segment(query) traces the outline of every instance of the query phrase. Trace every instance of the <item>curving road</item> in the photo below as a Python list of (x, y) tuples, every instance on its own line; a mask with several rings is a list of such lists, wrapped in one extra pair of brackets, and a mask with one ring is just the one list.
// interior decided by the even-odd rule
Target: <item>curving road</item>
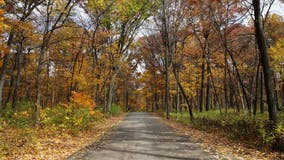
[(171, 160), (175, 159), (177, 160), (181, 160), (185, 159), (189, 160), (202, 159), (215, 159), (200, 148), (199, 144), (195, 143), (187, 137), (179, 135), (171, 128), (162, 122), (156, 117), (148, 113), (129, 113), (121, 123), (118, 128), (112, 131), (109, 136), (102, 142), (101, 147), (92, 150), (90, 149), (79, 158), (69, 158), (68, 160), (82, 159), (85, 160)]

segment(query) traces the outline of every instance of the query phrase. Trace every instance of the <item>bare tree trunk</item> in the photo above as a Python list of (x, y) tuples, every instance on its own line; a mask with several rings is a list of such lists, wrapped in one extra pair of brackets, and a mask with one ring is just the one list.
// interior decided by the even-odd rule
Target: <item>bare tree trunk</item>
[(260, 55), (261, 59), (264, 76), (265, 87), (267, 99), (268, 109), (269, 114), (269, 118), (273, 124), (274, 125), (276, 125), (278, 120), (277, 119), (275, 102), (274, 92), (273, 94), (272, 75), (273, 77), (271, 70), (269, 62), (269, 58), (267, 50), (267, 45), (263, 28), (260, 10), (261, 10), (260, 5), (260, 0), (253, 0), (254, 13), (255, 19), (254, 21), (256, 38)]
[(274, 74), (273, 77), (275, 91), (275, 94), (276, 108), (278, 111), (281, 111), (280, 104), (279, 106), (279, 101), (278, 92), (276, 88), (277, 88), (277, 84), (278, 82)]
[[(209, 65), (210, 78), (212, 86), (213, 92), (214, 90), (215, 103), (219, 104), (218, 105), (218, 109), (219, 107), (220, 114), (222, 114), (222, 110), (223, 106), (222, 101), (220, 101), (220, 97), (218, 95), (217, 90), (215, 86), (214, 80), (213, 79), (213, 75), (209, 64), (208, 67)], [(209, 63), (208, 61), (207, 63)]]
[(76, 54), (73, 60), (72, 71), (71, 78), (70, 87), (69, 85), (69, 90), (68, 101), (70, 101), (70, 98), (72, 94), (72, 90), (73, 91), (75, 90), (74, 79), (75, 74), (76, 70), (77, 62), (79, 61), (79, 57), (82, 49), (83, 47), (84, 41), (82, 36), (81, 43), (79, 49)]
[[(128, 90), (127, 83), (126, 82), (128, 81), (124, 80), (124, 99), (125, 109), (128, 110)], [(150, 103), (150, 99), (148, 99), (149, 101)]]
[(207, 75), (208, 73), (207, 77), (207, 81), (206, 94), (206, 111), (209, 111), (210, 109), (210, 91), (211, 87), (210, 80), (210, 75), (209, 77), (210, 73), (210, 66), (207, 66)]
[(263, 114), (264, 112), (264, 106), (263, 95), (264, 87), (263, 89), (264, 84), (263, 80), (264, 82), (263, 77), (263, 71), (261, 71), (260, 78), (260, 113)]
[(284, 103), (284, 80), (282, 80), (281, 84), (282, 82), (281, 91), (281, 97), (282, 101), (281, 102), (283, 107)]
[(228, 66), (227, 59), (227, 52), (225, 49), (224, 56), (224, 61), (225, 65), (224, 70), (224, 96), (225, 104), (224, 102), (225, 107), (225, 111), (227, 114), (228, 106), (228, 102), (227, 87), (227, 70)]
[(258, 100), (258, 96), (259, 82), (259, 77), (260, 63), (258, 63), (258, 65), (256, 73), (256, 77), (255, 92), (254, 105), (253, 109), (253, 113), (255, 116), (257, 112)]
[(18, 51), (16, 55), (16, 63), (15, 63), (17, 71), (16, 76), (16, 81), (13, 94), (12, 107), (13, 108), (14, 108), (15, 110), (17, 101), (18, 95), (18, 91), (20, 83), (20, 77), (21, 79), (20, 75), (21, 71), (22, 55), (22, 50), (23, 46), (22, 46), (23, 44), (21, 43), (19, 47)]
[(51, 106), (52, 108), (55, 104), (55, 101), (56, 89), (57, 88), (54, 80), (52, 84), (52, 89), (51, 102)]
[[(0, 111), (5, 108), (6, 104), (6, 101), (4, 106), (3, 102), (3, 91), (4, 85), (6, 78), (7, 67), (10, 59), (10, 53), (8, 53), (4, 55), (2, 69), (1, 67), (0, 88)], [(14, 38), (14, 33), (13, 29), (12, 29), (8, 39), (7, 45), (8, 47), (11, 46), (13, 38)]]
[(42, 47), (41, 50), (38, 61), (38, 64), (36, 72), (36, 100), (35, 109), (35, 113), (34, 117), (35, 125), (38, 125), (39, 123), (40, 114), (40, 110), (42, 105), (41, 104), (41, 75), (40, 75), (42, 71), (42, 65), (45, 51), (45, 47)]
[(10, 58), (10, 54), (5, 54), (2, 67), (1, 69), (0, 84), (0, 110), (1, 112), (4, 108), (3, 101), (3, 91), (5, 80), (5, 78), (7, 70), (8, 61)]
[(203, 110), (203, 106), (204, 90), (204, 85), (205, 69), (205, 53), (204, 53), (205, 51), (203, 50), (202, 60), (201, 73), (202, 71), (201, 75), (201, 79), (200, 94), (200, 98), (199, 111), (202, 112)]
[[(180, 110), (180, 90), (178, 86), (178, 85), (177, 83), (177, 88), (176, 101), (176, 112), (178, 113)], [(178, 79), (179, 77), (179, 72), (178, 74)]]
[(176, 65), (172, 65), (174, 76), (179, 88), (180, 88), (182, 94), (188, 106), (189, 112), (189, 116), (191, 121), (195, 120), (194, 119), (194, 117), (191, 104), (190, 105), (190, 101), (187, 95), (186, 94), (186, 93), (182, 85), (181, 84), (179, 79), (177, 73), (175, 66)]
[(155, 102), (155, 109), (158, 110), (159, 110), (159, 97), (157, 92), (156, 91), (154, 96)]
[(165, 49), (164, 53), (165, 65), (165, 100), (166, 118), (168, 119), (170, 118), (169, 113), (169, 107), (170, 85), (169, 78), (170, 74), (169, 65), (169, 56), (171, 48), (169, 40), (168, 27), (167, 28), (166, 11), (166, 4), (165, 0), (162, 0), (162, 31), (163, 41)]
[(108, 96), (106, 106), (106, 112), (110, 112), (111, 110), (111, 108), (113, 100), (114, 95), (115, 81), (118, 73), (120, 69), (117, 69), (113, 72), (115, 72), (111, 77), (110, 83), (109, 85)]

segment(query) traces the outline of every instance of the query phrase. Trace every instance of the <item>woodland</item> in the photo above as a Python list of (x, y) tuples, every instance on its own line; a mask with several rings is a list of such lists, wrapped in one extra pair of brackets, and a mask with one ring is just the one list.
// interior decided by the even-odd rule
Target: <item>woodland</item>
[(271, 12), (274, 5), (284, 5), (284, 0), (135, 0), (0, 0), (0, 158), (7, 159), (28, 154), (38, 155), (40, 151), (39, 143), (43, 143), (42, 139), (53, 137), (77, 136), (90, 131), (93, 128), (125, 112), (138, 111), (157, 113), (164, 117), (206, 132), (217, 132), (231, 139), (245, 143), (263, 152), (283, 152), (284, 146), (284, 9), (280, 13)]

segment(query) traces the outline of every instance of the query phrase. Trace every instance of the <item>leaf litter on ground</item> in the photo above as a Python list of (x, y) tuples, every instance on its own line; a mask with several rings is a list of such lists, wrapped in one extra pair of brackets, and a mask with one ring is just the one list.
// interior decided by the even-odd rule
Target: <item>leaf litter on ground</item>
[[(37, 128), (37, 140), (33, 143), (33, 147), (19, 147), (19, 149), (15, 151), (10, 151), (14, 153), (12, 153), (8, 156), (1, 158), (4, 160), (16, 160), (14, 159), (21, 160), (60, 160), (65, 159), (70, 156), (78, 152), (88, 146), (96, 142), (101, 140), (105, 133), (106, 133), (114, 127), (119, 124), (119, 122), (123, 119), (124, 115), (116, 117), (111, 117), (101, 122), (86, 130), (82, 131), (75, 135), (71, 135), (63, 132), (59, 134), (49, 134), (45, 131)], [(14, 130), (9, 130), (11, 134)], [(2, 133), (0, 135), (4, 135), (4, 132)]]

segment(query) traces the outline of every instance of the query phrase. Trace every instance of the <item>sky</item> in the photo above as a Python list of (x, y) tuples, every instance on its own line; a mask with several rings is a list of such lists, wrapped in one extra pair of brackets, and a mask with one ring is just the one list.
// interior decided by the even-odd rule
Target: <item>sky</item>
[(271, 9), (271, 12), (276, 13), (284, 17), (284, 3), (280, 3), (279, 1), (276, 1), (273, 5)]

